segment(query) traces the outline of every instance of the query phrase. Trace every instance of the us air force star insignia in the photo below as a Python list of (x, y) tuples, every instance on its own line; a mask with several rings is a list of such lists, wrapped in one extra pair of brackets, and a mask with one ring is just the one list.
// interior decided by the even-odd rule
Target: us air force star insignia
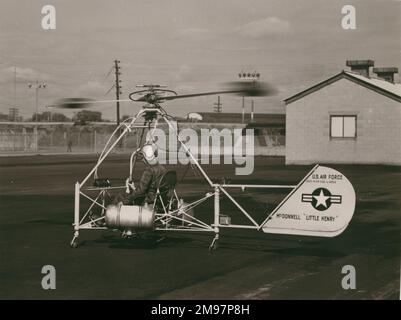
[(329, 190), (328, 190), (324, 188), (317, 188), (311, 193), (313, 194), (302, 194), (302, 202), (310, 202), (315, 209), (321, 211), (327, 210), (331, 205), (332, 204), (341, 204), (342, 200), (342, 196), (340, 195), (332, 195)]
[[(315, 207), (317, 207), (321, 205), (327, 208), (327, 200), (331, 198), (329, 196), (324, 196), (323, 190), (320, 190), (320, 192), (318, 196), (314, 195), (313, 197), (317, 200)], [(312, 203), (313, 205), (313, 202)]]

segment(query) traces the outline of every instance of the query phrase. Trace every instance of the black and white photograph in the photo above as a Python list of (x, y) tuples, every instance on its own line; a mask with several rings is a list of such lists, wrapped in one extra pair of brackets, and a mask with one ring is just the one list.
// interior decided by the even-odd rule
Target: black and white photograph
[(148, 301), (141, 313), (149, 318), (223, 316), (239, 319), (256, 314), (251, 301), (278, 300), (400, 300), (401, 238), (401, 0), (392, 0), (82, 0), (1, 0), (0, 21), (0, 300), (113, 300)]

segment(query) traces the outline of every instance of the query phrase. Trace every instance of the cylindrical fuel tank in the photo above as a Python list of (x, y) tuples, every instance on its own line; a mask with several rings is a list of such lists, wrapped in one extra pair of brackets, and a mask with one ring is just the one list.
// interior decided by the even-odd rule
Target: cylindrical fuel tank
[(146, 206), (126, 205), (108, 205), (105, 218), (107, 227), (118, 228), (131, 228), (137, 230), (142, 229), (153, 229), (154, 227), (155, 214), (154, 213), (152, 207), (145, 205)]

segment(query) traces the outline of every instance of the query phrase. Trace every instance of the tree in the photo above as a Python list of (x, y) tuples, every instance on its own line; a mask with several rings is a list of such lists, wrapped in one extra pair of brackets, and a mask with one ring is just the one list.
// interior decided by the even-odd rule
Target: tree
[(76, 122), (80, 122), (84, 123), (87, 122), (98, 122), (102, 121), (101, 116), (102, 116), (101, 112), (96, 111), (82, 110), (76, 114), (74, 115), (73, 120)]
[(53, 113), (52, 116), (52, 121), (57, 122), (69, 122), (72, 120), (69, 118), (65, 115), (61, 113)]
[(48, 112), (44, 112), (42, 113), (35, 113), (31, 116), (33, 117), (27, 121), (40, 122), (47, 122), (49, 121), (50, 113)]
[(47, 112), (38, 113), (36, 117), (36, 113), (33, 114), (31, 119), (27, 120), (29, 121), (48, 122), (52, 121), (53, 122), (67, 122), (71, 121), (71, 119), (61, 113), (53, 113), (49, 111), (45, 111)]

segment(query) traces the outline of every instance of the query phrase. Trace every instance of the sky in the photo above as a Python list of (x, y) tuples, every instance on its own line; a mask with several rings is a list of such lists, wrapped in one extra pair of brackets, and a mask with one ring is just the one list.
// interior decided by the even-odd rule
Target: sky
[[(35, 90), (27, 88), (30, 82), (46, 82), (47, 87), (38, 91), (40, 112), (47, 111), (46, 107), (58, 99), (69, 97), (83, 97), (103, 100), (114, 98), (114, 89), (107, 93), (115, 81), (112, 69), (114, 59), (121, 60), (122, 99), (126, 99), (136, 84), (152, 83), (165, 85), (181, 94), (221, 89), (224, 83), (237, 80), (239, 71), (259, 71), (262, 80), (272, 84), (278, 91), (275, 96), (254, 98), (256, 113), (282, 113), (286, 110), (282, 100), (347, 68), (344, 63), (348, 59), (373, 59), (376, 66), (395, 66), (401, 70), (400, 56), (401, 52), (401, 1), (394, 0), (142, 0), (0, 0), (0, 112), (8, 114), (8, 108), (16, 104), (25, 118), (30, 117), (35, 110)], [(193, 111), (212, 111), (217, 97), (211, 96), (165, 102), (165, 107), (169, 113), (181, 116)], [(344, 30), (341, 25), (343, 5), (354, 5), (356, 12), (356, 30)], [(42, 30), (42, 7), (49, 4), (56, 8), (56, 30)], [(241, 112), (242, 98), (223, 94), (221, 98), (223, 112)], [(115, 104), (103, 104), (92, 107), (93, 111), (101, 111), (105, 119), (115, 119)], [(141, 106), (137, 103), (122, 103), (121, 114), (133, 115)], [(247, 97), (246, 107), (249, 113), (251, 102)], [(53, 110), (72, 115), (71, 110)], [(14, 84), (16, 69), (16, 87)]]

